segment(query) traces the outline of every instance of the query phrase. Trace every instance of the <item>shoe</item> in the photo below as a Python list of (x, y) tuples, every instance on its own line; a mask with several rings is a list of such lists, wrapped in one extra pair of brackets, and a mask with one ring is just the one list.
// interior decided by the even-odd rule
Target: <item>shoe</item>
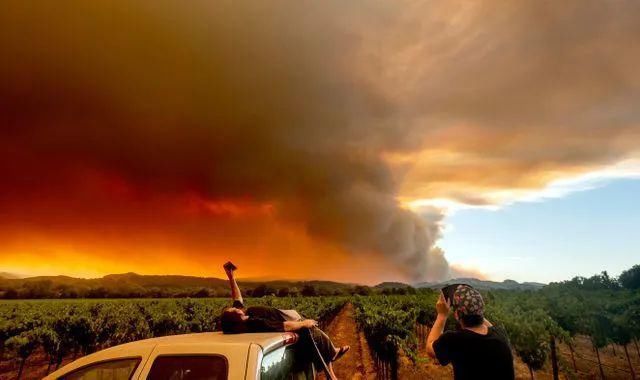
[(335, 357), (334, 357), (332, 361), (334, 362), (338, 360), (339, 359), (350, 350), (350, 346), (346, 345), (348, 346), (341, 346), (339, 350)]

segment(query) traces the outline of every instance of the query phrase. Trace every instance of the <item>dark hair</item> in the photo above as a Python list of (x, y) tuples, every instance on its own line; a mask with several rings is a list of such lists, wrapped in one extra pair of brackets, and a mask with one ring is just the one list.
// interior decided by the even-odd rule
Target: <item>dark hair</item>
[(242, 315), (234, 311), (228, 310), (230, 309), (225, 309), (221, 316), (221, 326), (223, 333), (228, 334), (234, 334), (246, 332), (246, 328), (245, 321), (242, 319)]
[(460, 316), (460, 320), (464, 326), (464, 327), (468, 327), (471, 328), (479, 326), (484, 322), (484, 318), (483, 315), (473, 314), (469, 314), (471, 315), (464, 315)]

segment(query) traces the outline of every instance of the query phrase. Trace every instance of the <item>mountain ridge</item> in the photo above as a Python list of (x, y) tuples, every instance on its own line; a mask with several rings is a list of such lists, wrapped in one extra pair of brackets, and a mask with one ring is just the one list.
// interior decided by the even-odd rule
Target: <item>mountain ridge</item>
[(439, 289), (448, 285), (460, 283), (470, 285), (481, 290), (538, 290), (547, 285), (546, 284), (535, 282), (524, 282), (520, 283), (516, 281), (508, 279), (500, 282), (467, 277), (468, 278), (460, 278), (452, 279), (440, 282), (422, 282), (413, 284), (414, 287), (419, 288)]
[(0, 279), (19, 279), (24, 277), (22, 276), (14, 273), (6, 272), (0, 272)]
[[(0, 277), (0, 298), (95, 298), (168, 297), (210, 297), (227, 296), (230, 290), (227, 279), (212, 277), (204, 277), (181, 275), (145, 275), (129, 272), (125, 273), (106, 275), (100, 278), (78, 278), (60, 275), (56, 276), (39, 276), (23, 278), (8, 278)], [(345, 294), (351, 293), (358, 284), (353, 284), (322, 280), (279, 280), (261, 281), (238, 279), (239, 285), (248, 296), (256, 294), (264, 295), (275, 294), (283, 295), (288, 294), (320, 295)]]
[[(62, 284), (84, 283), (88, 285), (107, 283), (132, 284), (140, 286), (152, 286), (167, 287), (176, 286), (180, 287), (199, 286), (220, 286), (227, 287), (228, 280), (223, 278), (185, 275), (149, 275), (132, 272), (108, 274), (102, 277), (94, 278), (82, 278), (63, 275), (57, 275), (24, 277), (6, 272), (0, 272), (0, 281), (20, 283), (43, 281), (49, 281)], [(479, 289), (507, 289), (536, 290), (541, 288), (547, 284), (535, 282), (519, 282), (508, 279), (501, 282), (479, 279), (471, 277), (462, 277), (436, 282), (421, 282), (412, 284), (388, 281), (379, 283), (370, 287), (379, 289), (408, 287), (437, 289), (451, 284), (462, 283), (468, 284)], [(242, 284), (260, 284), (276, 286), (283, 286), (295, 284), (309, 284), (331, 286), (347, 286), (351, 287), (361, 285), (356, 283), (350, 283), (326, 280), (307, 279), (280, 279), (271, 276), (267, 277), (239, 278), (238, 282)]]

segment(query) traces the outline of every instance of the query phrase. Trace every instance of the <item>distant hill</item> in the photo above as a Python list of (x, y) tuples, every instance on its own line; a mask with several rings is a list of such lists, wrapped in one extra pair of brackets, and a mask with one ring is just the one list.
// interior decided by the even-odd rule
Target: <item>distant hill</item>
[(481, 280), (474, 278), (458, 278), (440, 282), (426, 282), (418, 283), (414, 285), (417, 288), (424, 288), (439, 289), (448, 285), (460, 283), (467, 284), (481, 290), (538, 290), (545, 286), (545, 284), (533, 282), (529, 282), (519, 283), (513, 280), (505, 280), (502, 282), (489, 281), (485, 280)]
[[(73, 298), (164, 297), (194, 297), (225, 296), (229, 294), (228, 280), (219, 278), (175, 275), (142, 275), (133, 273), (107, 275), (101, 278), (87, 279), (64, 276), (42, 276), (23, 278), (14, 278), (0, 277), (0, 298)], [(318, 295), (348, 294), (352, 292), (356, 285), (329, 281), (275, 280), (270, 281), (238, 280), (239, 284), (245, 294), (250, 296), (254, 293), (259, 296), (272, 294), (285, 295), (293, 294)]]
[(227, 286), (228, 281), (223, 279), (210, 277), (202, 277), (178, 275), (141, 275), (134, 273), (126, 273), (122, 274), (111, 274), (104, 277), (98, 281), (107, 284), (120, 284), (124, 283), (144, 287), (158, 287), (162, 288), (181, 287), (210, 287)]
[(22, 278), (22, 276), (13, 273), (5, 272), (0, 272), (0, 278), (9, 279), (15, 279)]
[(384, 282), (374, 286), (374, 288), (381, 289), (390, 289), (407, 288), (412, 286), (405, 283), (399, 282)]
[[(99, 278), (87, 279), (64, 276), (43, 276), (20, 278), (9, 273), (0, 273), (0, 298), (139, 298), (152, 297), (156, 298), (167, 297), (227, 297), (230, 292), (227, 279), (218, 278), (176, 275), (142, 275), (134, 273), (112, 274)], [(373, 287), (329, 281), (313, 280), (276, 280), (260, 281), (256, 279), (239, 280), (239, 284), (244, 294), (250, 296), (276, 295), (280, 296), (295, 295), (328, 295), (381, 293), (386, 294), (400, 294), (415, 292), (411, 285), (399, 282), (383, 282)], [(527, 282), (522, 284), (508, 279), (502, 282), (486, 281), (473, 278), (461, 278), (435, 283), (423, 282), (412, 286), (416, 288), (425, 288), (438, 289), (449, 284), (466, 283), (479, 289), (534, 290), (542, 288), (544, 284)]]

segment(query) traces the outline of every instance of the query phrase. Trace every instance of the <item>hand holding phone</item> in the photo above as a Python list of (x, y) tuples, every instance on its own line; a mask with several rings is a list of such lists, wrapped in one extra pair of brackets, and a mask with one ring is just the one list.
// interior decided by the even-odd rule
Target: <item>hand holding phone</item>
[(237, 268), (231, 261), (229, 261), (223, 265), (223, 268), (228, 272), (232, 272), (238, 269)]
[(453, 284), (446, 286), (441, 289), (445, 299), (446, 300), (447, 300), (450, 304), (453, 299), (453, 296), (455, 292), (459, 285), (463, 285), (461, 284)]

